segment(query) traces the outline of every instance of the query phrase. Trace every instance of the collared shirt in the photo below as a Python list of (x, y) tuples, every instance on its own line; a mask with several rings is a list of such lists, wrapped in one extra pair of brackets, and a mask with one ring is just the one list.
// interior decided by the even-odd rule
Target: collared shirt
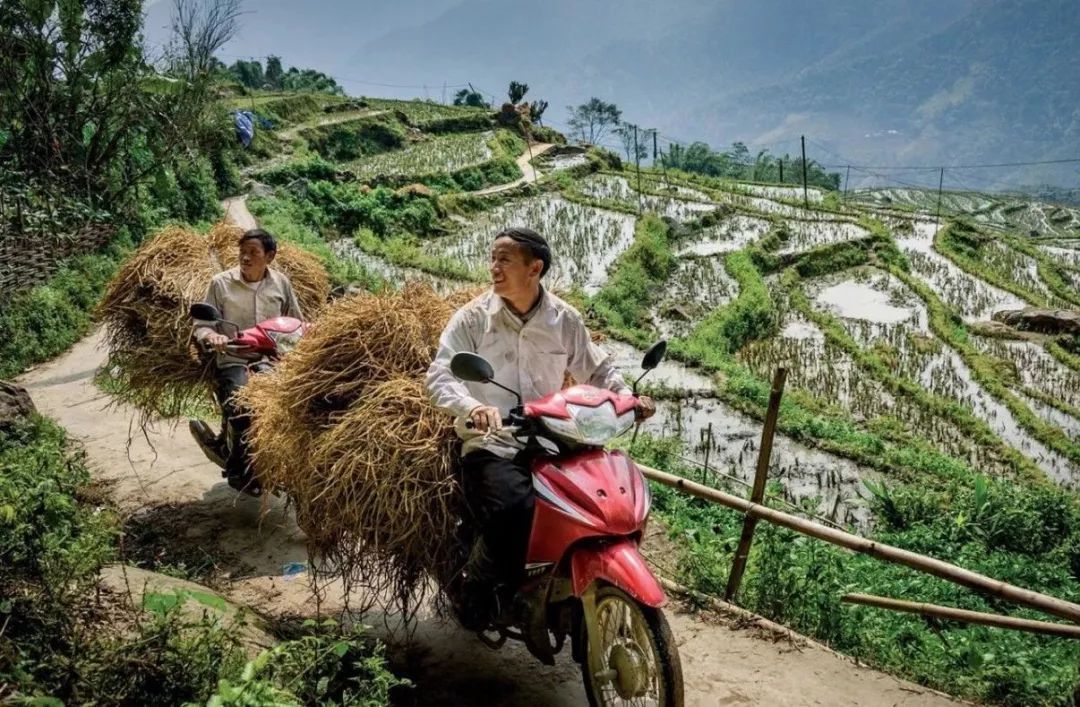
[(593, 342), (581, 316), (573, 307), (543, 289), (535, 312), (525, 322), (507, 306), (501, 297), (489, 290), (457, 311), (442, 334), (439, 349), (427, 373), (426, 388), (433, 405), (456, 416), (455, 430), (464, 441), (463, 454), (482, 448), (505, 458), (512, 458), (523, 446), (508, 430), (486, 434), (466, 429), (464, 424), (470, 412), (481, 404), (497, 407), (505, 418), (517, 402), (512, 394), (493, 385), (460, 381), (450, 371), (450, 360), (458, 352), (474, 352), (491, 362), (498, 383), (520, 393), (524, 402), (537, 399), (561, 389), (567, 370), (578, 381), (625, 394), (631, 391), (612, 363), (613, 358)]
[[(244, 281), (239, 266), (217, 274), (211, 280), (203, 301), (213, 305), (219, 310), (223, 318), (237, 324), (241, 330), (249, 328), (261, 321), (278, 316), (288, 316), (302, 319), (301, 311), (290, 281), (286, 275), (269, 267), (261, 281), (251, 283)], [(200, 340), (212, 333), (235, 334), (230, 327), (203, 321), (196, 321), (195, 337)], [(246, 360), (220, 353), (215, 356), (218, 367), (246, 364)]]

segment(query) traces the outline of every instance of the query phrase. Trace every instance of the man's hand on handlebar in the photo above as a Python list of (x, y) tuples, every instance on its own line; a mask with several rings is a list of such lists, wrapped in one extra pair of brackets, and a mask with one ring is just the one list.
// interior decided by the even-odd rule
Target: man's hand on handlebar
[(641, 395), (637, 399), (637, 404), (635, 408), (635, 417), (638, 422), (648, 419), (656, 413), (656, 406), (653, 400), (648, 396)]
[(207, 347), (208, 347), (219, 353), (225, 353), (227, 350), (227, 346), (230, 340), (226, 335), (218, 333), (211, 333), (204, 338), (203, 340)]
[(472, 424), (472, 427), (478, 431), (484, 433), (489, 431), (499, 432), (502, 428), (502, 416), (499, 408), (492, 406), (485, 406), (481, 405), (473, 409), (469, 414), (469, 420)]

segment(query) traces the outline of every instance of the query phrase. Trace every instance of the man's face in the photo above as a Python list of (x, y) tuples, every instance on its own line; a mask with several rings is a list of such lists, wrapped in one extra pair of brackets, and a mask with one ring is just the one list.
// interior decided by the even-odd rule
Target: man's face
[(538, 278), (544, 262), (537, 258), (532, 258), (524, 247), (509, 237), (505, 236), (496, 240), (492, 247), (489, 268), (493, 285), (494, 292), (500, 296), (507, 297), (520, 293), (528, 288), (532, 278)]
[(266, 253), (260, 240), (252, 238), (242, 242), (239, 251), (239, 261), (242, 275), (245, 280), (252, 282), (261, 280), (265, 274), (268, 265), (273, 261), (275, 253)]

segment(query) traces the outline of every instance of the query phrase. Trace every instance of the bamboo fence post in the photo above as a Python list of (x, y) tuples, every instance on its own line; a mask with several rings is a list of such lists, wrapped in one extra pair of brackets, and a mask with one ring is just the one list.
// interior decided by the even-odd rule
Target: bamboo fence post
[(701, 480), (703, 484), (707, 483), (709, 468), (709, 461), (712, 444), (713, 444), (712, 421), (708, 424), (707, 430), (703, 430), (703, 442), (705, 446), (704, 461)]
[(1053, 623), (961, 609), (931, 604), (856, 593), (844, 595), (841, 600), (845, 602), (919, 615), (930, 618), (938, 618), (1002, 628), (1076, 639), (1080, 639), (1080, 626)]
[[(753, 504), (760, 504), (763, 500), (779, 408), (787, 373), (786, 368), (780, 367), (775, 372), (766, 415), (757, 462), (754, 481), (750, 499)], [(746, 514), (742, 532), (725, 591), (724, 601), (733, 601), (741, 583), (758, 519), (753, 514)]]
[(698, 484), (688, 479), (638, 464), (639, 468), (647, 478), (690, 494), (748, 514), (752, 514), (766, 521), (823, 541), (933, 575), (971, 589), (993, 595), (1080, 624), (1080, 605), (1044, 594), (1012, 585), (956, 566), (949, 563), (827, 527), (794, 515), (775, 510), (728, 493)]

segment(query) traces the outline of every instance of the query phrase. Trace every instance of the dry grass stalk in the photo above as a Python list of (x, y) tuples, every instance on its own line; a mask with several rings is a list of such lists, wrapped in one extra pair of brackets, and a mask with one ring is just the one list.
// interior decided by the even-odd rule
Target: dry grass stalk
[[(141, 245), (115, 276), (96, 311), (96, 318), (103, 324), (116, 397), (137, 407), (145, 424), (152, 416), (177, 417), (199, 399), (209, 399), (212, 370), (208, 360), (198, 356), (191, 339), (192, 327), (188, 312), (191, 303), (202, 300), (213, 274), (236, 263), (239, 228), (219, 222), (207, 237), (178, 227), (167, 227)], [(320, 261), (302, 250), (282, 244), (275, 265), (289, 276), (306, 317), (313, 317), (321, 310), (329, 294), (329, 279)]]
[[(256, 470), (265, 488), (286, 493), (295, 507), (298, 523), (308, 536), (314, 554), (327, 559), (322, 575), (336, 579), (409, 615), (425, 592), (428, 576), (441, 574), (449, 564), (460, 498), (453, 472), (458, 446), (450, 418), (429, 405), (421, 382), (437, 347), (438, 337), (455, 308), (426, 285), (410, 284), (401, 293), (356, 293), (331, 303), (299, 345), (275, 371), (255, 378), (241, 394), (254, 413), (250, 437)], [(474, 292), (452, 296), (454, 302), (470, 300)]]

